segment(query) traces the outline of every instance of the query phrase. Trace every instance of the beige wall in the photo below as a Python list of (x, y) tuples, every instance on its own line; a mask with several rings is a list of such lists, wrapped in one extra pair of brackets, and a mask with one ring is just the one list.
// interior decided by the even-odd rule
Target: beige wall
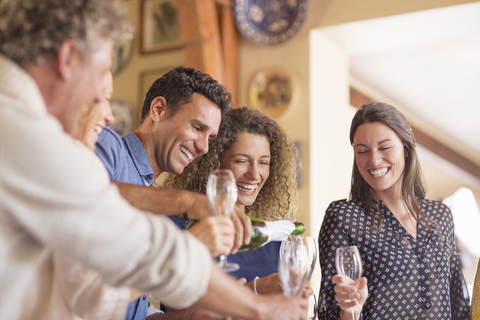
[[(273, 66), (280, 66), (287, 70), (292, 76), (294, 88), (294, 97), (290, 106), (277, 120), (287, 131), (293, 139), (302, 143), (302, 186), (300, 190), (300, 205), (297, 219), (307, 221), (310, 211), (309, 205), (310, 167), (310, 129), (309, 125), (310, 117), (310, 71), (309, 53), (310, 47), (309, 34), (312, 29), (343, 23), (447, 6), (471, 2), (462, 0), (421, 0), (417, 1), (383, 0), (310, 0), (309, 14), (306, 22), (299, 34), (286, 43), (270, 47), (260, 46), (252, 43), (242, 37), (241, 41), (240, 58), (239, 105), (248, 105), (248, 89), (249, 83), (256, 72), (263, 68)], [(165, 71), (185, 63), (185, 57), (182, 50), (176, 50), (150, 54), (140, 54), (141, 0), (124, 0), (137, 30), (133, 55), (126, 68), (114, 77), (114, 90), (113, 99), (125, 100), (134, 107), (135, 123), (138, 123), (140, 111), (146, 88), (155, 77)]]
[(114, 76), (114, 91), (112, 99), (117, 99), (125, 101), (132, 105), (135, 117), (134, 122), (136, 127), (138, 123), (145, 92), (143, 82), (154, 82), (152, 74), (160, 74), (166, 70), (172, 69), (178, 66), (184, 65), (185, 58), (184, 53), (180, 50), (167, 51), (158, 53), (141, 54), (140, 46), (141, 14), (141, 0), (124, 0), (123, 2), (129, 10), (130, 17), (134, 23), (136, 31), (135, 35), (133, 55), (131, 59), (124, 69)]

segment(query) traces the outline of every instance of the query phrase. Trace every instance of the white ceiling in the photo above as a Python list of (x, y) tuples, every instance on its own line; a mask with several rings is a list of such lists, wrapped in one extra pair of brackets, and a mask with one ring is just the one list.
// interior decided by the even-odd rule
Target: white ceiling
[(444, 134), (451, 145), (476, 162), (480, 164), (480, 2), (387, 17), (339, 25), (323, 29), (326, 35), (341, 46), (345, 48), (350, 57), (351, 75), (409, 110), (420, 121)]

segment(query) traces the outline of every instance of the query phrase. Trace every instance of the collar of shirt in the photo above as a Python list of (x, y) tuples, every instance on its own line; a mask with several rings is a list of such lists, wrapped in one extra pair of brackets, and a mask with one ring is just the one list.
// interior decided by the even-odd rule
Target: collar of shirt
[(153, 170), (150, 165), (149, 160), (144, 147), (140, 139), (136, 135), (136, 134), (132, 132), (126, 134), (122, 137), (135, 166), (140, 174), (143, 178), (146, 185), (150, 185), (154, 180), (154, 175)]

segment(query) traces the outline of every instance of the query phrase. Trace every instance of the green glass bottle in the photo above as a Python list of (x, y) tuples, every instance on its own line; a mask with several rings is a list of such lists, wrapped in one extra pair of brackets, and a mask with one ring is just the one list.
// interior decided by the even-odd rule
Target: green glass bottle
[[(289, 235), (297, 235), (305, 233), (305, 227), (303, 223), (299, 222), (292, 222), (288, 220), (264, 221), (258, 218), (249, 215), (252, 223), (252, 235), (250, 244), (242, 246), (237, 252), (245, 252), (252, 251), (259, 248), (267, 243), (271, 241), (282, 241), (287, 239)], [(199, 221), (193, 220), (188, 223), (187, 230)]]
[(282, 241), (287, 239), (289, 235), (296, 235), (303, 234), (305, 230), (304, 224), (300, 222), (292, 222), (288, 220), (264, 221), (258, 218), (250, 216), (252, 223), (252, 235), (250, 244), (242, 246), (237, 252), (245, 252), (252, 251), (259, 248), (267, 243), (271, 241)]

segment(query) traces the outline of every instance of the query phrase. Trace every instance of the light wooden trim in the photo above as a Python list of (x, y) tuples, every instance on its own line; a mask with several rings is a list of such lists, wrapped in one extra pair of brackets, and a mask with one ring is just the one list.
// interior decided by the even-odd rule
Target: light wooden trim
[(221, 26), (223, 55), (224, 59), (225, 80), (224, 85), (232, 95), (233, 107), (238, 107), (239, 65), (239, 34), (235, 26), (231, 2), (230, 3), (229, 5), (222, 4), (221, 9)]
[(223, 55), (221, 46), (220, 33), (215, 2), (214, 0), (178, 0), (178, 6), (179, 14), (182, 31), (186, 44), (185, 48), (186, 66), (193, 67), (201, 71), (210, 75), (224, 85), (225, 72), (223, 65)]

